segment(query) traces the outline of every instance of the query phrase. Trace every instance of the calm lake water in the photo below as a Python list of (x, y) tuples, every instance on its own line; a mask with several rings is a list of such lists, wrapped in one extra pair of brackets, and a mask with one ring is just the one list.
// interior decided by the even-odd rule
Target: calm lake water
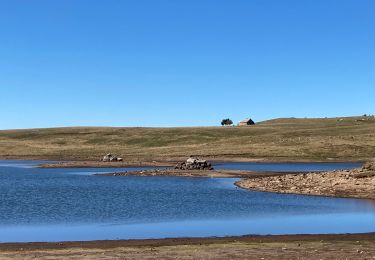
[(254, 234), (344, 233), (363, 232), (375, 232), (375, 202), (366, 200), (346, 199), (256, 192), (247, 191), (237, 188), (233, 184), (236, 179), (213, 178), (156, 177), (121, 177), (93, 176), (92, 173), (120, 171), (125, 169), (39, 169), (31, 166), (38, 162), (18, 161), (0, 161), (0, 242), (86, 240), (109, 239), (130, 239), (176, 237), (220, 236)]

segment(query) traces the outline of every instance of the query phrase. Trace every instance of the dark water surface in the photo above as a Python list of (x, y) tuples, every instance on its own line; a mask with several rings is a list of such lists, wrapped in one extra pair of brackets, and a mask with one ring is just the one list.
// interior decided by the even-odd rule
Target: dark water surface
[(0, 161), (0, 242), (84, 240), (111, 239), (214, 236), (256, 234), (344, 233), (375, 231), (375, 206), (374, 201), (253, 192), (238, 189), (232, 183), (237, 179), (211, 178), (155, 177), (117, 177), (93, 176), (91, 173), (120, 171), (125, 169), (86, 168), (78, 169), (43, 169), (30, 167), (36, 162), (20, 161)]

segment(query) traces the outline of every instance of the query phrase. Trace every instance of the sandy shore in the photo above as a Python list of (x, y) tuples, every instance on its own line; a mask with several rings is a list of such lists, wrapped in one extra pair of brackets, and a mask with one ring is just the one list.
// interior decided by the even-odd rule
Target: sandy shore
[(137, 240), (99, 241), (53, 243), (10, 243), (0, 244), (0, 259), (98, 259), (223, 259), (375, 259), (375, 233), (367, 234), (333, 235), (304, 235), (260, 236), (214, 238), (192, 238)]

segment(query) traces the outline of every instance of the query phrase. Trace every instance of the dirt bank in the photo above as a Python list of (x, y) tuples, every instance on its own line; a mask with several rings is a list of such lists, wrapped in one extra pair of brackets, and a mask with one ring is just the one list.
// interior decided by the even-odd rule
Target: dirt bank
[(236, 185), (243, 188), (260, 191), (300, 194), (345, 197), (363, 198), (370, 199), (375, 199), (375, 162), (370, 162), (360, 169), (335, 171), (318, 173), (296, 174), (281, 175), (279, 176), (252, 177), (236, 182)]
[(176, 162), (163, 162), (153, 161), (147, 162), (149, 161), (141, 162), (137, 161), (117, 162), (113, 162), (91, 161), (68, 161), (66, 162), (61, 162), (41, 164), (37, 167), (44, 168), (112, 168), (135, 167), (167, 167), (174, 166)]
[(0, 244), (0, 259), (7, 259), (99, 259), (214, 259), (375, 259), (375, 233), (367, 234), (333, 235), (304, 235), (260, 236), (214, 238), (189, 238), (167, 239), (102, 241), (47, 243), (12, 243)]

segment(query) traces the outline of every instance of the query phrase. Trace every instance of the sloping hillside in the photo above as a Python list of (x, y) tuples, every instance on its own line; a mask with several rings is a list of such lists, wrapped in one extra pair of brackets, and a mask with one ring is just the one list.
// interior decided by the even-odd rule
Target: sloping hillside
[(264, 158), (280, 160), (361, 160), (375, 157), (375, 119), (371, 117), (350, 117), (346, 118), (308, 119), (277, 119), (261, 122), (253, 126), (245, 127), (201, 127), (179, 128), (138, 128), (84, 127), (62, 128), (15, 130), (6, 130), (0, 131), (0, 158), (34, 158), (76, 160), (91, 159), (96, 160), (106, 153), (110, 152), (118, 154), (126, 159), (147, 160), (162, 160), (182, 158), (192, 154), (202, 156), (228, 159), (235, 158)]

